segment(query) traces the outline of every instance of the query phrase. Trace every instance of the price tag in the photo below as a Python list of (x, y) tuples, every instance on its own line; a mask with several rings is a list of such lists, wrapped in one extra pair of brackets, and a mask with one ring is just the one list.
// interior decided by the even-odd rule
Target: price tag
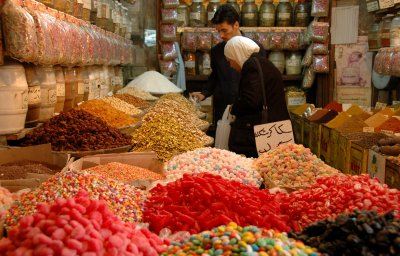
[(374, 133), (374, 127), (363, 127), (363, 132), (372, 133)]
[(267, 152), (273, 149), (282, 144), (290, 143), (294, 143), (294, 138), (292, 125), (290, 120), (281, 121), (272, 123), (257, 125), (254, 126), (254, 132), (256, 144), (257, 151), (259, 155)]
[(376, 102), (375, 108), (378, 109), (382, 109), (386, 107), (388, 105), (386, 103)]
[(367, 0), (367, 11), (370, 12), (376, 11), (379, 10), (379, 2), (376, 0)]
[(394, 132), (393, 131), (385, 130), (381, 130), (381, 133), (385, 134), (391, 136), (389, 135), (394, 135)]

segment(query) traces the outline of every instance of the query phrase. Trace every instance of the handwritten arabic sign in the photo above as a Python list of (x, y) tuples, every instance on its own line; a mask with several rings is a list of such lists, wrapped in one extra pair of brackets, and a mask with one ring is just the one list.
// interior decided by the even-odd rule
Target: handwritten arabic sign
[(294, 139), (292, 125), (290, 120), (282, 121), (254, 126), (254, 131), (256, 143), (257, 151), (259, 155), (265, 153), (274, 148), (282, 144), (290, 143), (294, 143)]

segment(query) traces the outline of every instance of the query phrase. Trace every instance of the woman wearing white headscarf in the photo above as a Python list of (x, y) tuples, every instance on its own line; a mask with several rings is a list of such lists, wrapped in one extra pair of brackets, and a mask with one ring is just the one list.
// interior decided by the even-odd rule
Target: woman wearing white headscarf
[[(235, 36), (226, 43), (224, 50), (224, 54), (232, 67), (241, 73), (238, 96), (231, 109), (231, 114), (236, 116), (235, 122), (231, 124), (231, 131), (229, 139), (229, 149), (234, 152), (245, 155), (248, 157), (258, 157), (255, 141), (254, 131), (253, 129), (254, 125), (261, 124), (261, 112), (263, 108), (263, 91), (261, 86), (264, 86), (268, 112), (268, 123), (280, 121), (289, 119), (289, 114), (287, 110), (284, 92), (284, 87), (281, 73), (266, 57), (259, 53), (260, 49), (258, 45), (250, 39), (242, 36)], [(255, 59), (258, 59), (261, 67), (264, 80), (264, 84), (261, 83), (260, 72)]]

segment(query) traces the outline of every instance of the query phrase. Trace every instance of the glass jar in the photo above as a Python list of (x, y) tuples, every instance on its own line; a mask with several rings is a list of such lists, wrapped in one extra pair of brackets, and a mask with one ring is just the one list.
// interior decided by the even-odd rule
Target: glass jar
[(115, 2), (114, 0), (110, 0), (109, 3), (109, 19), (107, 25), (107, 31), (109, 31), (113, 32), (114, 30), (115, 22), (114, 20), (115, 16), (114, 18), (115, 8)]
[(26, 79), (28, 86), (28, 109), (25, 122), (28, 123), (36, 122), (38, 120), (40, 112), (40, 105), (41, 101), (40, 96), (40, 86), (39, 81), (37, 77), (35, 66), (36, 65), (30, 64), (24, 64)]
[(371, 24), (368, 34), (368, 44), (370, 49), (376, 49), (381, 47), (381, 43), (379, 37), (379, 29), (380, 27), (379, 22), (380, 21), (376, 20)]
[(294, 15), (294, 26), (299, 27), (307, 27), (310, 21), (310, 12), (309, 3), (304, 0), (299, 0), (295, 8)]
[(54, 0), (54, 9), (55, 9), (61, 12), (66, 12), (66, 2), (68, 1), (64, 0)]
[(65, 83), (64, 74), (62, 69), (61, 66), (58, 66), (54, 68), (56, 80), (56, 84), (57, 100), (54, 111), (55, 113), (59, 113), (63, 111), (65, 99)]
[(128, 8), (124, 6), (122, 6), (122, 18), (121, 23), (120, 36), (124, 37), (126, 36), (129, 16), (128, 12)]
[(74, 67), (75, 71), (77, 83), (77, 88), (75, 96), (74, 106), (78, 105), (79, 103), (83, 101), (84, 97), (85, 88), (84, 79), (84, 69), (81, 67)]
[(114, 28), (113, 32), (118, 35), (120, 31), (121, 19), (121, 15), (122, 5), (118, 2), (115, 3), (114, 16)]
[(75, 70), (71, 67), (67, 67), (63, 69), (65, 81), (65, 99), (63, 112), (67, 111), (73, 108), (74, 106), (74, 102), (77, 89), (77, 82)]
[(229, 5), (230, 5), (236, 10), (239, 15), (240, 18), (241, 12), (240, 7), (238, 3), (237, 4), (237, 0), (228, 0), (227, 3)]
[(106, 30), (108, 22), (109, 18), (109, 1), (107, 0), (98, 0), (97, 16), (96, 21), (96, 25), (99, 27)]
[(177, 26), (181, 27), (185, 27), (189, 25), (189, 8), (188, 6), (183, 4), (184, 5), (179, 5), (177, 8), (177, 17), (178, 23), (177, 21)]
[(196, 75), (196, 54), (191, 52), (187, 52), (184, 54), (184, 58), (185, 70), (186, 75), (192, 76)]
[(54, 113), (55, 106), (57, 102), (57, 95), (56, 86), (57, 88), (56, 78), (54, 70), (52, 66), (36, 66), (36, 72), (38, 80), (39, 80), (41, 96), (40, 112), (38, 120), (42, 122), (48, 120), (53, 117)]
[(391, 23), (390, 32), (390, 46), (392, 47), (396, 47), (400, 46), (400, 12), (398, 12), (396, 16), (393, 19)]
[(257, 27), (258, 19), (258, 10), (257, 5), (256, 5), (254, 0), (245, 0), (245, 2), (242, 7), (241, 12), (241, 25), (247, 27)]
[(285, 57), (284, 52), (280, 51), (274, 51), (269, 54), (268, 58), (281, 73), (283, 74), (285, 66)]
[(73, 10), (76, 0), (65, 0), (65, 13), (71, 15), (73, 14)]
[(276, 14), (276, 26), (281, 27), (286, 27), (291, 26), (292, 22), (291, 23), (292, 11), (292, 6), (289, 2), (289, 0), (280, 0), (280, 1), (277, 7)]
[(394, 15), (392, 14), (387, 14), (387, 15), (383, 17), (382, 21), (380, 23), (380, 37), (381, 47), (390, 47), (390, 29), (392, 20), (394, 17)]
[(189, 23), (191, 27), (202, 27), (206, 26), (207, 22), (207, 13), (204, 6), (202, 2), (202, 0), (193, 0), (191, 7), (190, 5), (190, 10)]
[(210, 0), (210, 1), (207, 7), (207, 23), (210, 28), (211, 26), (212, 28), (213, 24), (211, 21), (214, 16), (214, 15), (216, 11), (220, 5), (220, 1), (218, 0)]
[(199, 74), (202, 75), (207, 75), (207, 76), (211, 74), (211, 65), (210, 54), (206, 52), (202, 54), (199, 64)]
[(263, 0), (263, 2), (260, 7), (259, 14), (259, 26), (266, 27), (273, 27), (275, 23), (275, 6), (272, 2), (272, 0)]
[(93, 1), (89, 0), (83, 0), (83, 4), (82, 17), (83, 20), (90, 21), (91, 7), (91, 2)]
[(286, 74), (289, 75), (300, 75), (301, 73), (301, 65), (302, 55), (298, 52), (290, 52), (286, 54), (285, 64)]
[(98, 0), (91, 0), (91, 6), (90, 19), (90, 23), (94, 25), (96, 24), (97, 15), (98, 9)]
[(73, 13), (72, 15), (77, 18), (80, 19), (82, 19), (83, 7), (83, 0), (76, 0), (75, 2), (74, 0), (73, 9)]

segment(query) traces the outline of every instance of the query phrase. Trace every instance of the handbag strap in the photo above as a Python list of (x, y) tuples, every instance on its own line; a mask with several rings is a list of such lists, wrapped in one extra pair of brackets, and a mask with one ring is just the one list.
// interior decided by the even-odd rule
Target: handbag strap
[(253, 56), (255, 57), (253, 57), (257, 65), (259, 72), (261, 83), (262, 92), (263, 96), (263, 109), (266, 110), (268, 109), (267, 106), (266, 96), (265, 89), (264, 77), (260, 62), (257, 57)]

